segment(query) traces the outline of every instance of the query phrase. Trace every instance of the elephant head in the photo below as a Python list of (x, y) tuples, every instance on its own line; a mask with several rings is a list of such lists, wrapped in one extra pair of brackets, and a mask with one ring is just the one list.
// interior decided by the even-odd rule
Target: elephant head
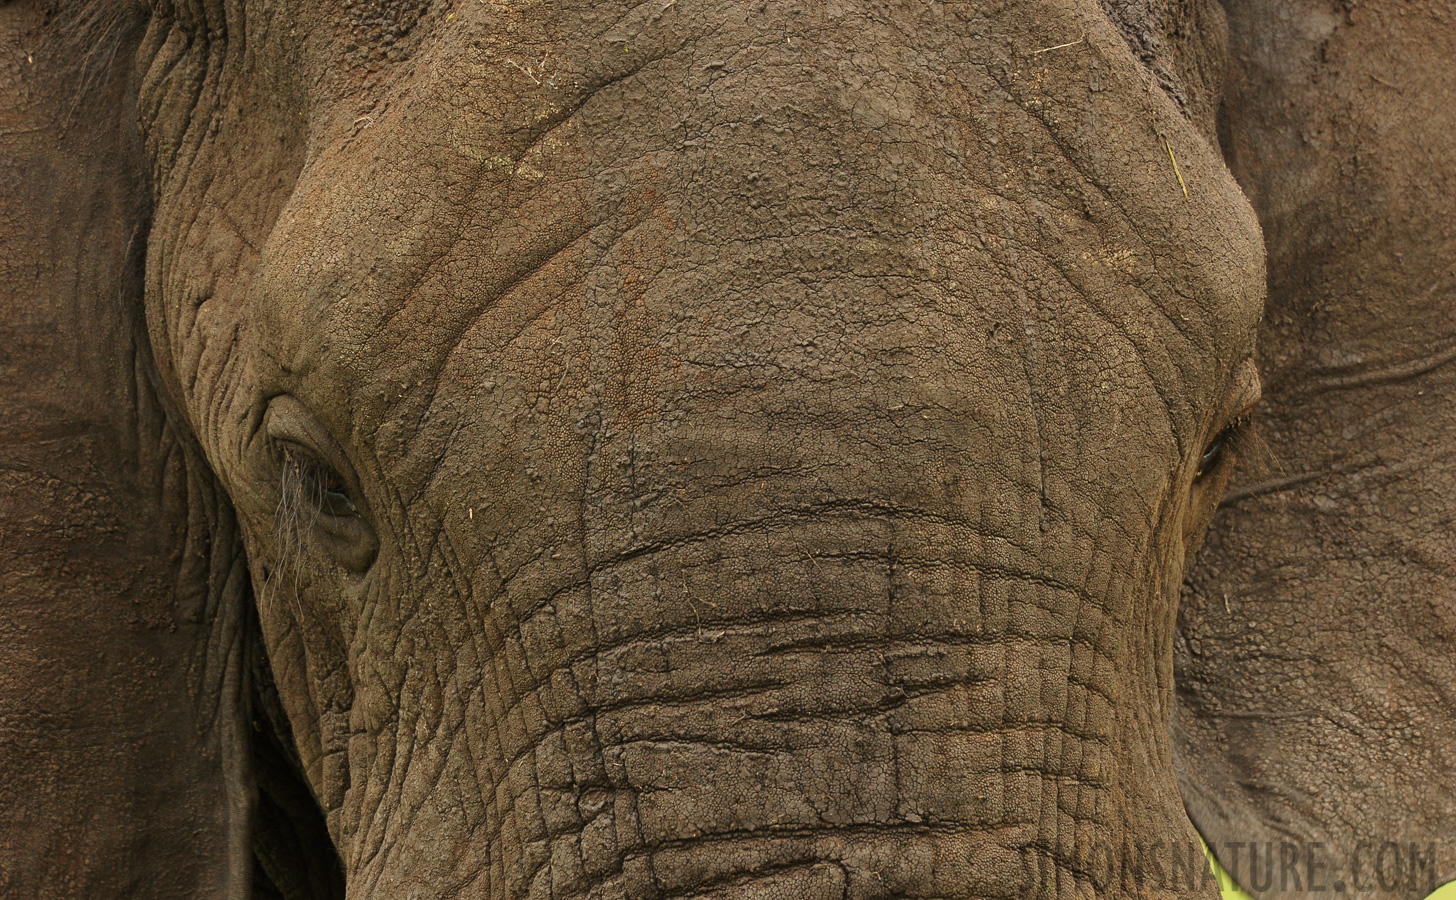
[[(1122, 6), (1060, 0), (1013, 4), (604, 2), (158, 0), (136, 14), (132, 81), (115, 107), (134, 119), (147, 201), (143, 326), (159, 411), (194, 464), (180, 506), (209, 529), (201, 619), (233, 623), (203, 640), (200, 658), (254, 695), (201, 716), (249, 725), (284, 749), (272, 764), (238, 736), (214, 741), (230, 802), (221, 833), (261, 848), (256, 872), (234, 852), (220, 881), (230, 893), (327, 891), (328, 878), (296, 875), (311, 839), (305, 814), (262, 816), (252, 783), (280, 810), (291, 764), (318, 805), (352, 897), (902, 897), (1123, 896), (1086, 864), (1088, 848), (1197, 843), (1175, 782), (1169, 733), (1175, 615), (1184, 568), (1228, 478), (1228, 448), (1260, 391), (1251, 358), (1265, 290), (1261, 232), (1213, 137), (1226, 35), (1213, 4)], [(1158, 895), (1210, 896), (1196, 880)]]
[(277, 693), (355, 896), (693, 896), (791, 891), (828, 896), (992, 897), (1025, 891), (1027, 850), (1037, 851), (1047, 896), (1085, 883), (1077, 848), (1175, 837), (1194, 843), (1173, 779), (1168, 736), (1174, 611), (1188, 545), (1214, 503), (1219, 439), (1258, 393), (1249, 360), (1263, 294), (1258, 224), (1193, 112), (1210, 90), (1190, 65), (1159, 90), (1114, 23), (1095, 4), (782, 6), (757, 3), (361, 3), (338, 6), (185, 1), (157, 5), (138, 53), (138, 111), (156, 197), (146, 270), (147, 321), (163, 380), (237, 510)]

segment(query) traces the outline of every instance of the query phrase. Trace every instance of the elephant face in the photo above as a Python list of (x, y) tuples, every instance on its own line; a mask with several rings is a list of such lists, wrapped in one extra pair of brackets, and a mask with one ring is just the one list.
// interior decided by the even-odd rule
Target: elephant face
[(1078, 848), (1192, 837), (1174, 786), (1167, 735), (1174, 608), (1185, 555), (1221, 487), (1220, 435), (1258, 393), (1248, 361), (1264, 288), (1259, 228), (1212, 146), (1174, 101), (1197, 93), (1193, 77), (1159, 91), (1099, 5), (1057, 1), (1015, 4), (660, 2), (290, 2), (158, 0), (139, 53), (139, 107), (157, 200), (147, 260), (147, 314), (162, 376), (239, 512), (269, 656), (306, 771), (357, 896), (850, 896), (993, 897), (1025, 892), (1032, 853), (1039, 896), (1090, 889)]

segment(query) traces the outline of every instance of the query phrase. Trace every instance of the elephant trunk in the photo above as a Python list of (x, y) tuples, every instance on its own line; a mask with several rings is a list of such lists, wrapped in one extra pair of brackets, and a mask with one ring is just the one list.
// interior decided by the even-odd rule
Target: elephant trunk
[(1108, 867), (1129, 847), (1163, 841), (1169, 855), (1196, 843), (1183, 820), (1165, 752), (1148, 759), (1145, 748), (1167, 746), (1153, 716), (1117, 716), (1114, 707), (1159, 708), (1149, 650), (1115, 638), (1120, 605), (1048, 576), (1002, 540), (899, 508), (852, 506), (786, 511), (592, 563), (586, 576), (533, 607), (516, 609), (503, 596), (483, 628), (484, 678), (477, 684), (459, 680), (478, 665), (465, 646), (442, 682), (433, 671), (406, 673), (403, 709), (420, 708), (420, 719), (398, 723), (397, 747), (372, 759), (362, 805), (351, 810), (350, 896), (395, 897), (451, 884), (494, 897), (941, 897), (1112, 896), (1131, 873)]

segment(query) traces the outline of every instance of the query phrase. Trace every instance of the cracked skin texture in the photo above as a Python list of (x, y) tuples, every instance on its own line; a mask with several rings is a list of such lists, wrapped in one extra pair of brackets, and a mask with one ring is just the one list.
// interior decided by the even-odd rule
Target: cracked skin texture
[[(1215, 144), (1226, 32), (1216, 5), (1160, 3), (425, 3), (155, 2), (120, 60), (151, 186), (144, 316), (158, 397), (147, 427), (173, 429), (194, 468), (178, 501), (211, 537), (195, 665), (178, 741), (199, 732), (224, 781), (222, 796), (154, 810), (157, 854), (196, 863), (196, 878), (137, 875), (148, 896), (329, 896), (345, 889), (319, 866), (318, 842), (332, 843), (352, 897), (1123, 897), (1086, 865), (1088, 847), (1195, 842), (1177, 787), (1170, 736), (1177, 585), (1229, 471), (1226, 462), (1195, 479), (1205, 447), (1257, 394), (1250, 358), (1265, 285), (1259, 225)], [(191, 856), (192, 814), (244, 855)], [(1212, 897), (1212, 888), (1143, 889), (1145, 897)], [(219, 683), (243, 687), (234, 705), (210, 703)], [(56, 864), (104, 873), (102, 853)], [(1268, 223), (1277, 203), (1245, 183)]]

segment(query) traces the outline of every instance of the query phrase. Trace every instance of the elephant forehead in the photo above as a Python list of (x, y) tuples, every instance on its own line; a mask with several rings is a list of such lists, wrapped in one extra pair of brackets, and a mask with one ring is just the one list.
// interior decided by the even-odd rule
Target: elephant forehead
[(351, 411), (353, 428), (417, 482), (450, 472), (453, 442), (500, 448), (501, 459), (583, 457), (581, 434), (675, 434), (685, 455), (722, 453), (722, 442), (691, 437), (715, 429), (770, 466), (798, 466), (800, 444), (768, 435), (797, 429), (843, 447), (903, 448), (926, 466), (957, 457), (990, 479), (1042, 493), (1049, 458), (1071, 503), (1087, 485), (1142, 485), (1146, 508), (1250, 342), (1263, 297), (1259, 229), (1216, 154), (1143, 75), (1118, 35), (1095, 11), (1064, 3), (1033, 4), (1020, 12), (922, 4), (801, 14), (682, 3), (638, 6), (626, 17), (583, 16), (580, 10), (464, 11), (451, 28), (439, 20), (392, 85), (318, 103), (310, 157), (267, 243), (253, 311), (276, 355), (327, 374), (308, 389), (336, 394), (317, 405)]
[[(1262, 298), (1258, 228), (1215, 154), (1147, 82), (1110, 26), (1067, 4), (1042, 4), (1020, 17), (918, 8), (906, 17), (842, 16), (811, 24), (785, 12), (733, 17), (680, 3), (637, 25), (592, 19), (601, 32), (584, 37), (580, 21), (540, 23), (531, 42), (492, 17), (434, 37), (393, 87), (334, 101), (311, 139), (317, 146), (269, 243), (269, 305), (308, 294), (310, 310), (336, 324), (367, 357), (404, 342), (425, 372), (473, 332), (478, 347), (510, 340), (509, 319), (524, 312), (511, 298), (549, 280), (554, 297), (570, 282), (597, 304), (665, 289), (684, 315), (753, 318), (778, 301), (771, 282), (864, 279), (859, 313), (949, 303), (990, 327), (1071, 315), (1104, 321), (1147, 357), (1162, 347), (1211, 362), (1248, 337)], [(1038, 53), (1038, 43), (1084, 32), (1081, 45)], [(413, 352), (420, 333), (440, 337), (425, 354)]]

